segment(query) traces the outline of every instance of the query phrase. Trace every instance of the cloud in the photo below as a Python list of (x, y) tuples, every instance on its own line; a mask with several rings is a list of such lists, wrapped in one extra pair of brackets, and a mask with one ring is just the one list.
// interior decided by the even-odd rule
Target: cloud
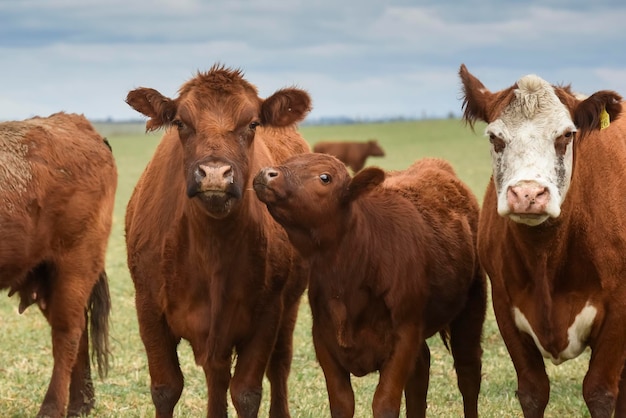
[(92, 118), (133, 118), (137, 114), (122, 101), (128, 90), (140, 86), (152, 87), (174, 97), (179, 86), (199, 70), (207, 70), (215, 61), (242, 69), (264, 96), (285, 85), (297, 85), (310, 91), (315, 104), (311, 117), (342, 116), (366, 117), (431, 115), (440, 117), (459, 110), (457, 69), (462, 62), (493, 90), (510, 86), (521, 76), (533, 72), (554, 83), (571, 83), (576, 90), (591, 92), (606, 88), (626, 93), (623, 81), (626, 57), (616, 51), (626, 43), (622, 22), (626, 21), (626, 6), (617, 0), (591, 2), (556, 0), (502, 3), (494, 0), (470, 0), (461, 4), (448, 0), (434, 2), (354, 0), (289, 1), (277, 0), (210, 2), (195, 0), (56, 0), (25, 0), (0, 3), (0, 50), (3, 79), (0, 83), (0, 119), (14, 119), (61, 110), (81, 112)]

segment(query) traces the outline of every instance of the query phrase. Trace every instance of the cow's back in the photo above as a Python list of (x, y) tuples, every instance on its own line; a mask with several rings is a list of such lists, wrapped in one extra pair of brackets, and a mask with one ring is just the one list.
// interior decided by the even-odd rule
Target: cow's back
[(347, 156), (349, 145), (347, 142), (324, 142), (317, 142), (313, 147), (313, 151), (317, 153), (322, 153), (329, 154), (334, 156), (345, 163)]
[(269, 153), (269, 157), (274, 163), (279, 164), (288, 158), (293, 155), (309, 152), (311, 151), (309, 145), (295, 128), (289, 127), (287, 128), (264, 128), (261, 138)]
[[(441, 327), (436, 318), (447, 318), (451, 311), (459, 310), (464, 306), (468, 288), (474, 284), (474, 280), (481, 276), (476, 247), (479, 212), (478, 201), (471, 191), (456, 175), (451, 165), (443, 159), (425, 158), (417, 161), (405, 171), (391, 172), (383, 184), (384, 187), (395, 190), (413, 203), (432, 231), (432, 236), (423, 239), (428, 243), (429, 256), (425, 262), (429, 264), (431, 301), (437, 301), (428, 305), (427, 311), (433, 320), (435, 327)], [(451, 283), (455, 283), (456, 291), (451, 293)]]
[(111, 216), (117, 182), (117, 173), (111, 150), (103, 139), (83, 116), (72, 114), (58, 113), (46, 118), (37, 117), (25, 121), (1, 123), (0, 129), (0, 223), (4, 238), (0, 244), (0, 269), (30, 268), (44, 259), (50, 259), (92, 231), (102, 234), (105, 239), (95, 245), (106, 245), (111, 226)]
[(450, 164), (444, 160), (433, 158), (425, 158), (417, 161), (406, 170), (399, 172), (390, 172), (384, 184), (385, 187), (395, 189), (414, 203), (422, 214), (434, 222), (440, 222), (447, 223), (449, 218), (462, 218), (467, 219), (470, 231), (474, 236), (477, 230), (479, 207), (477, 199), (471, 191), (458, 177)]

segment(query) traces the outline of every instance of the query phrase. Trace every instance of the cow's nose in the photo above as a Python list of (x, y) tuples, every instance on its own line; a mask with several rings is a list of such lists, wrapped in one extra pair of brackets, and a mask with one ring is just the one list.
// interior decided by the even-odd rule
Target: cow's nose
[(279, 172), (275, 169), (271, 167), (270, 167), (263, 169), (263, 175), (266, 181), (270, 181), (275, 178), (279, 176)]
[(198, 184), (207, 188), (216, 187), (223, 187), (234, 182), (234, 173), (231, 165), (225, 164), (226, 165), (208, 164), (199, 164), (194, 173), (195, 179)]
[(507, 202), (512, 212), (518, 214), (541, 214), (545, 212), (546, 207), (550, 200), (550, 194), (547, 188), (534, 181), (524, 181), (508, 188), (507, 193)]

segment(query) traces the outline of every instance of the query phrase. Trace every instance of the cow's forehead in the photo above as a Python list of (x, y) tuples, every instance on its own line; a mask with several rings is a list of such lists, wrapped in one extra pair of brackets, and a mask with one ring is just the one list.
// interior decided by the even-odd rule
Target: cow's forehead
[(574, 128), (569, 109), (559, 100), (553, 85), (535, 75), (529, 75), (520, 79), (517, 83), (517, 87), (514, 91), (514, 96), (508, 106), (505, 107), (496, 122), (494, 127), (501, 123), (507, 126), (510, 131), (532, 123), (538, 129), (547, 129), (556, 131)]
[(193, 121), (197, 124), (197, 129), (201, 126), (232, 130), (241, 124), (246, 124), (259, 117), (260, 109), (260, 101), (258, 97), (254, 96), (251, 97), (242, 91), (237, 94), (224, 95), (219, 92), (211, 92), (214, 94), (207, 94), (207, 91), (199, 91), (195, 92), (191, 92), (184, 96), (179, 98), (177, 112), (179, 117), (188, 122)]

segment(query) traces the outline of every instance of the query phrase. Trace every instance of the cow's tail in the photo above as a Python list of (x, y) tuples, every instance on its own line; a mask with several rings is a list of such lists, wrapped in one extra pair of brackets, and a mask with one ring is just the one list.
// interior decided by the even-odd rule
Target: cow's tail
[(97, 365), (99, 377), (103, 378), (107, 375), (109, 368), (109, 358), (111, 353), (109, 346), (109, 318), (111, 307), (111, 302), (107, 275), (104, 269), (100, 274), (97, 282), (92, 290), (88, 306), (88, 312), (90, 320), (90, 327), (91, 343), (92, 347), (91, 354), (92, 361)]

